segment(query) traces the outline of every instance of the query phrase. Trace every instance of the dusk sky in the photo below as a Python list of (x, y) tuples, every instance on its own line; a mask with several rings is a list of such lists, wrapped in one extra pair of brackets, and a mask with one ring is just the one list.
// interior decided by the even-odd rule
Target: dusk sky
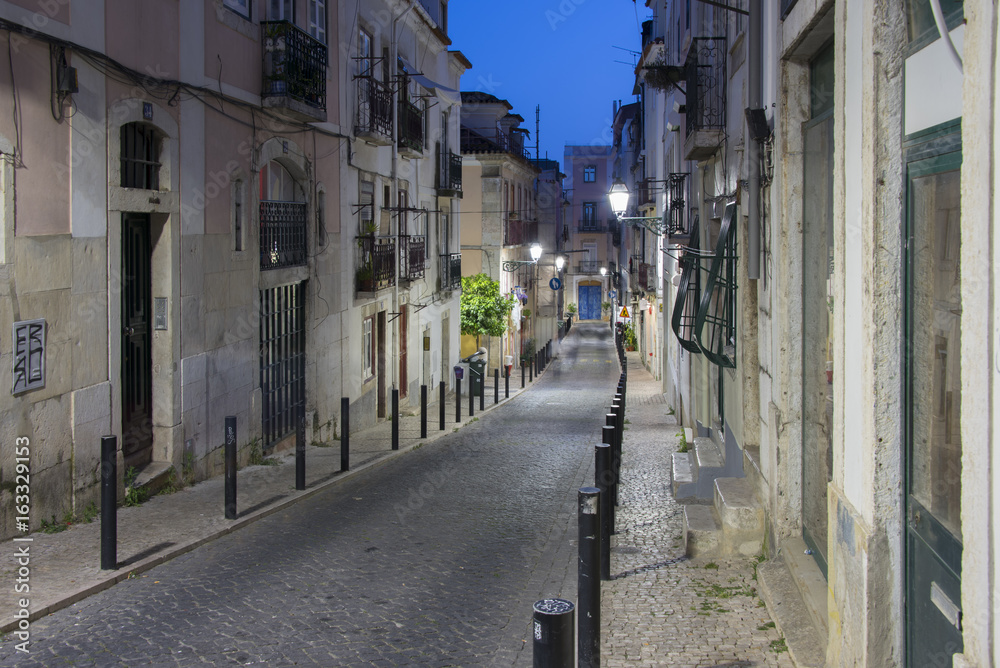
[(631, 102), (634, 82), (633, 67), (624, 63), (634, 63), (633, 55), (623, 49), (639, 52), (641, 23), (649, 15), (644, 2), (629, 0), (510, 0), (500, 3), (486, 3), (481, 0), (452, 0), (449, 4), (449, 36), (453, 42), (451, 48), (463, 52), (474, 65), (461, 79), (462, 90), (481, 90), (507, 100), (525, 120), (523, 126), (531, 130), (531, 153), (534, 158), (536, 104), (541, 106), (540, 156), (562, 161), (564, 144), (609, 144), (613, 101)]

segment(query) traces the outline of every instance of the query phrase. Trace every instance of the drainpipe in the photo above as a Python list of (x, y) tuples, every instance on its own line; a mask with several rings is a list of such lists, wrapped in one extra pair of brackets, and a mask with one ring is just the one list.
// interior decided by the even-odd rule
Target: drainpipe
[[(760, 279), (760, 260), (761, 256), (759, 204), (760, 196), (760, 144), (751, 137), (747, 126), (746, 139), (748, 151), (749, 167), (748, 171), (749, 189), (747, 206), (748, 210), (748, 277), (753, 280)], [(750, 109), (758, 109), (762, 107), (762, 70), (761, 59), (762, 33), (761, 0), (749, 0), (748, 61), (748, 101)]]
[[(398, 173), (398, 167), (399, 109), (399, 90), (393, 85), (392, 103), (393, 107), (391, 177), (393, 185), (392, 197), (395, 197), (395, 205), (398, 205), (399, 180)], [(393, 20), (391, 30), (391, 44), (389, 70), (391, 79), (395, 76), (397, 71), (399, 39), (397, 35), (397, 24), (407, 16), (414, 8), (417, 0), (410, 0), (409, 6), (397, 17)], [(392, 388), (398, 388), (399, 372), (399, 344), (400, 340), (399, 325), (399, 315), (395, 317), (396, 325), (392, 330)], [(400, 313), (399, 294), (399, 247), (395, 252), (396, 270), (397, 274), (393, 290), (393, 313)], [(399, 218), (397, 214), (395, 225), (390, 215), (390, 236), (394, 236), (399, 244)]]

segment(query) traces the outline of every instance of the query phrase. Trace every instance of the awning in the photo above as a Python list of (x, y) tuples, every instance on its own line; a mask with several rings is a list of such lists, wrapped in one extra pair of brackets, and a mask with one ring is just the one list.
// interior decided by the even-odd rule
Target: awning
[(404, 58), (400, 56), (399, 60), (402, 65), (404, 70), (413, 80), (426, 89), (431, 90), (440, 98), (449, 105), (459, 105), (461, 102), (461, 95), (460, 91), (444, 86), (430, 79), (421, 73)]

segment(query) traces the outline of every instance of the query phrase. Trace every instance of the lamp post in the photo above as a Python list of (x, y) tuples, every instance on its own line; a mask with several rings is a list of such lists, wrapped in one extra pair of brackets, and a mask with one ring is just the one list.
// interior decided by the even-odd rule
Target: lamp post
[(531, 244), (531, 246), (529, 251), (533, 260), (507, 260), (503, 261), (502, 266), (503, 270), (509, 272), (516, 271), (518, 267), (531, 264), (537, 264), (543, 253), (542, 247), (537, 243)]

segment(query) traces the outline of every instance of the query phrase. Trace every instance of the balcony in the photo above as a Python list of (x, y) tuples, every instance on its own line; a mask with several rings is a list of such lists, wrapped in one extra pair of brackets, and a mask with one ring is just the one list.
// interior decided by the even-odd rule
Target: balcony
[(579, 221), (578, 230), (580, 232), (605, 232), (606, 228), (600, 220), (584, 218)]
[(438, 167), (437, 188), (439, 196), (462, 198), (462, 156), (449, 151), (441, 152), (439, 149), (438, 158)]
[(400, 278), (409, 281), (416, 280), (424, 277), (426, 264), (426, 236), (399, 235), (400, 259)]
[(505, 223), (504, 234), (504, 246), (515, 246), (526, 245), (537, 242), (538, 238), (538, 225), (537, 221), (525, 221), (515, 218), (511, 218)]
[(523, 135), (519, 133), (505, 133), (499, 123), (492, 138), (472, 129), (466, 128), (461, 128), (461, 152), (466, 153), (507, 153), (521, 158), (530, 162), (530, 155), (524, 147)]
[(390, 145), (392, 140), (392, 93), (390, 88), (384, 83), (371, 76), (362, 76), (357, 78), (358, 94), (357, 123), (355, 127), (355, 132), (358, 137), (372, 144), (379, 145)]
[(399, 128), (398, 145), (401, 152), (412, 157), (418, 157), (422, 154), (424, 143), (424, 114), (420, 108), (409, 102), (400, 99), (398, 107), (399, 111)]
[(266, 270), (305, 265), (307, 261), (307, 223), (306, 206), (305, 202), (262, 201), (259, 208), (260, 228), (260, 270)]
[(296, 119), (304, 121), (326, 121), (327, 47), (288, 21), (261, 21), (262, 47), (262, 105), (269, 108), (280, 109)]
[(364, 236), (357, 238), (358, 252), (357, 256), (356, 287), (358, 293), (374, 293), (379, 290), (391, 287), (396, 284), (396, 244), (394, 239), (387, 237)]
[(602, 262), (598, 260), (586, 260), (578, 262), (576, 274), (599, 274), (601, 266), (604, 266)]
[(685, 156), (687, 160), (704, 160), (710, 158), (722, 144), (725, 130), (726, 108), (726, 47), (724, 38), (693, 38), (686, 65), (686, 121)]
[(440, 277), (440, 288), (442, 291), (451, 290), (457, 290), (461, 288), (462, 269), (461, 264), (461, 254), (459, 253), (440, 255), (441, 276)]

